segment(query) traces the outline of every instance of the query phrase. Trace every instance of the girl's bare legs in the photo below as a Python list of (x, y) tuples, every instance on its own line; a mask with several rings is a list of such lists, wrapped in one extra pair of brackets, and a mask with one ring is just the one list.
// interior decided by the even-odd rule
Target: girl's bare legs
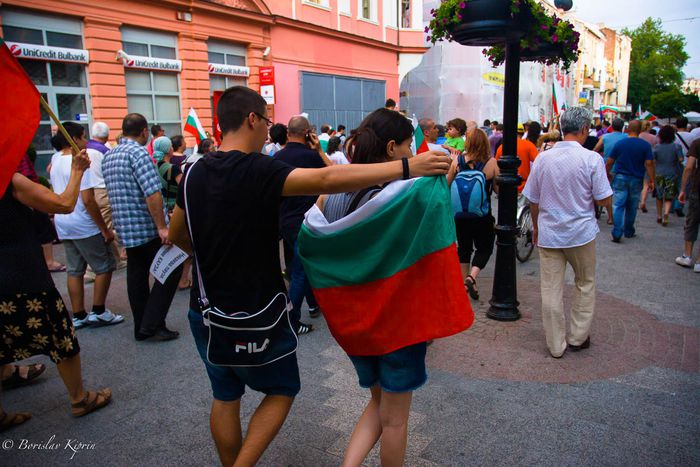
[(370, 451), (379, 439), (380, 443), (380, 457), (382, 467), (403, 466), (407, 442), (408, 422), (412, 397), (412, 392), (398, 393), (387, 392), (380, 389), (378, 384), (371, 388), (372, 397), (355, 427), (345, 454), (343, 466), (348, 467), (360, 466)]

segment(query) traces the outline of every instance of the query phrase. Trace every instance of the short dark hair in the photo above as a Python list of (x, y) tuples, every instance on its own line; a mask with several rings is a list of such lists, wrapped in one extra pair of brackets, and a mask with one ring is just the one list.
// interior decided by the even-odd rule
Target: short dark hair
[[(64, 122), (62, 125), (66, 130), (69, 135), (73, 138), (79, 138), (83, 136), (85, 132), (85, 128), (78, 123), (70, 122)], [(51, 137), (51, 143), (56, 151), (60, 151), (70, 146), (70, 144), (63, 134), (59, 130), (55, 135)]]
[(602, 125), (608, 127), (606, 126), (610, 126), (610, 122), (606, 121), (608, 120), (603, 120)]
[(209, 138), (204, 138), (206, 139), (202, 140), (198, 147), (198, 153), (201, 154), (205, 155), (210, 152), (212, 151), (212, 147), (214, 146), (214, 142), (213, 140)]
[(494, 120), (495, 121), (491, 121), (492, 126), (493, 125), (497, 125), (496, 126), (500, 123), (498, 121)]
[(172, 146), (174, 150), (178, 150), (180, 148), (184, 145), (185, 145), (185, 139), (183, 135), (175, 135), (170, 138), (171, 140)]
[(485, 119), (483, 125), (483, 126), (487, 127), (491, 125), (491, 121), (489, 119)]
[(329, 139), (326, 153), (330, 155), (334, 153), (339, 150), (341, 144), (341, 140), (340, 137), (334, 136)]
[(158, 135), (160, 131), (162, 131), (163, 130), (161, 126), (157, 124), (155, 124), (151, 126), (151, 133), (154, 137)]
[(342, 131), (346, 129), (346, 126), (341, 124), (342, 125), (338, 125), (337, 130), (338, 132)]
[(322, 124), (321, 127), (321, 133), (325, 133), (329, 132), (331, 128), (329, 124)]
[(665, 125), (660, 129), (658, 133), (658, 137), (661, 143), (668, 144), (673, 143), (675, 139), (675, 132), (674, 128), (670, 125)]
[(676, 126), (679, 131), (684, 130), (686, 130), (688, 125), (688, 120), (685, 116), (681, 116), (676, 118), (675, 123), (676, 121)]
[(281, 123), (277, 123), (271, 126), (269, 130), (270, 138), (273, 143), (277, 143), (283, 145), (287, 143), (287, 126)]
[(266, 101), (256, 92), (251, 89), (244, 86), (233, 86), (224, 91), (219, 100), (217, 106), (217, 116), (220, 129), (223, 135), (238, 130), (251, 112), (264, 115), (266, 108)]
[(447, 122), (447, 126), (449, 127), (453, 127), (458, 130), (459, 134), (463, 136), (466, 133), (467, 127), (466, 121), (460, 118), (456, 118)]
[(614, 131), (618, 131), (619, 132), (623, 130), (624, 128), (624, 122), (625, 121), (620, 118), (614, 118), (611, 125)]
[(388, 98), (385, 103), (385, 108), (397, 107), (395, 106), (397, 105), (396, 101), (391, 98)]
[(122, 132), (124, 136), (132, 137), (136, 137), (140, 136), (144, 129), (148, 129), (148, 123), (145, 117), (138, 113), (130, 113), (124, 117), (122, 124)]

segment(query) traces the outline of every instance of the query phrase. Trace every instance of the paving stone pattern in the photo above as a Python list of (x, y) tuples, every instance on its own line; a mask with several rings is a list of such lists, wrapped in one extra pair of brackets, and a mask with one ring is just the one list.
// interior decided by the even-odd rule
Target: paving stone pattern
[[(477, 318), (472, 328), (457, 336), (436, 341), (428, 351), (429, 382), (414, 394), (406, 464), (411, 466), (534, 465), (671, 466), (700, 465), (700, 391), (698, 330), (700, 326), (700, 275), (672, 264), (681, 247), (681, 220), (673, 217), (668, 229), (657, 226), (653, 213), (639, 215), (638, 237), (613, 245), (609, 240), (609, 228), (602, 219), (598, 247), (598, 298), (590, 350), (566, 354), (560, 361), (548, 357), (540, 322), (537, 254), (518, 269), (522, 319), (514, 323), (498, 323), (484, 318), (493, 275), (492, 262), (479, 279), (482, 303), (474, 303)], [(116, 272), (107, 305), (127, 317), (126, 323), (114, 327), (78, 330), (86, 387), (111, 386), (115, 400), (109, 407), (81, 419), (71, 418), (66, 392), (53, 365), (30, 387), (3, 392), (1, 396), (5, 409), (32, 411), (34, 418), (17, 429), (0, 434), (0, 466), (215, 466), (218, 462), (207, 424), (211, 399), (208, 381), (187, 326), (187, 293), (178, 291), (169, 316), (169, 326), (183, 333), (180, 339), (164, 343), (134, 342), (125, 286), (125, 271)], [(303, 387), (281, 432), (260, 461), (263, 466), (339, 466), (352, 429), (368, 399), (368, 391), (359, 388), (353, 366), (331, 337), (322, 319), (316, 319), (317, 330), (301, 338), (298, 355)], [(250, 391), (244, 396), (242, 416), (245, 424), (261, 396)], [(89, 444), (77, 454), (66, 448), (66, 438)], [(53, 274), (66, 300), (65, 274)], [(365, 464), (380, 464), (376, 447)], [(566, 303), (570, 303), (572, 276), (568, 273)], [(20, 450), (21, 440), (38, 445)], [(63, 257), (61, 246), (55, 248), (58, 259)], [(31, 361), (49, 362), (47, 358), (35, 357)]]

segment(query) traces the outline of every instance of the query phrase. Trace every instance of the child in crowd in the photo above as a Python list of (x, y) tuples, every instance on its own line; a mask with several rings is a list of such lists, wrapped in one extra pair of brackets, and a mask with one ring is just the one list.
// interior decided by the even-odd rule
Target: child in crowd
[(465, 148), (465, 141), (464, 136), (467, 130), (467, 126), (466, 121), (460, 118), (456, 118), (447, 122), (447, 138), (443, 147), (447, 149), (452, 148), (462, 152)]

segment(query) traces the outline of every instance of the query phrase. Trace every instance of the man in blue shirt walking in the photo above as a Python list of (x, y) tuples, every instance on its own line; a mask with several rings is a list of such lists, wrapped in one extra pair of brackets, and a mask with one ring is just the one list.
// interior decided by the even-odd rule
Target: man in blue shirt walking
[(639, 137), (641, 130), (641, 121), (635, 120), (629, 123), (629, 137), (622, 139), (616, 143), (611, 152), (606, 163), (607, 171), (615, 174), (612, 184), (613, 192), (613, 219), (612, 242), (619, 243), (623, 234), (627, 239), (635, 236), (634, 224), (643, 186), (645, 170), (649, 177), (649, 191), (654, 189), (654, 170), (652, 149), (650, 144)]

